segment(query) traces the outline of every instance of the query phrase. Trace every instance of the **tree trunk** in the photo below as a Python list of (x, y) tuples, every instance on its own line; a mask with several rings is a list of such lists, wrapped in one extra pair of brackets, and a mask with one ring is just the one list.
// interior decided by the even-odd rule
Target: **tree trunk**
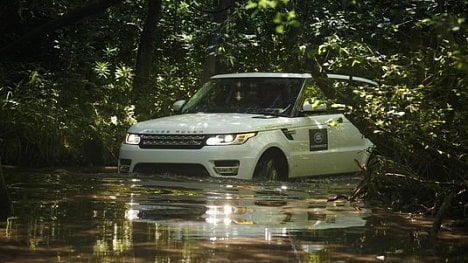
[[(210, 77), (219, 73), (223, 72), (223, 67), (222, 63), (217, 55), (216, 56), (217, 48), (220, 43), (220, 34), (217, 32), (213, 32), (208, 42), (207, 55), (205, 59), (204, 68), (201, 79), (202, 82), (206, 82)], [(219, 0), (217, 9), (213, 13), (213, 20), (220, 28), (228, 17), (229, 13), (229, 8), (233, 6), (233, 0)]]
[(9, 216), (11, 215), (12, 211), (12, 206), (11, 201), (8, 194), (6, 184), (4, 177), (1, 160), (1, 156), (0, 159), (0, 220), (4, 220)]
[(157, 25), (161, 16), (162, 8), (162, 0), (148, 0), (148, 9), (142, 33), (141, 33), (135, 69), (135, 77), (133, 85), (133, 102), (135, 106), (135, 114), (139, 120), (150, 118), (151, 106), (152, 101), (150, 97), (152, 87), (153, 87), (151, 80), (151, 72), (153, 67), (154, 47), (156, 40)]
[(101, 1), (96, 1), (88, 5), (75, 9), (64, 15), (56, 19), (46, 23), (38, 27), (27, 33), (18, 39), (12, 42), (8, 45), (0, 49), (0, 56), (6, 56), (12, 53), (20, 47), (29, 43), (33, 40), (47, 33), (52, 32), (57, 29), (77, 22), (86, 17), (97, 14), (105, 10), (110, 7), (118, 4), (124, 0), (99, 0)]
[(431, 241), (436, 241), (441, 227), (442, 222), (446, 215), (448, 211), (451, 207), (451, 203), (455, 196), (455, 192), (451, 192), (444, 198), (443, 202), (436, 215), (433, 222), (430, 234)]

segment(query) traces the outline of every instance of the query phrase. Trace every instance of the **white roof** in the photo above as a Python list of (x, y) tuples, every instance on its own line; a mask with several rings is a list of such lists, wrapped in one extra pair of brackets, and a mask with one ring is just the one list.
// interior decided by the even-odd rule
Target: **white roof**
[(311, 78), (311, 74), (305, 73), (273, 73), (257, 72), (253, 72), (251, 73), (242, 73), (222, 74), (213, 76), (212, 79), (227, 78)]
[(373, 85), (377, 87), (380, 85), (378, 83), (368, 79), (359, 77), (351, 76), (347, 75), (333, 74), (327, 74), (328, 78), (332, 79), (347, 80), (361, 82)]
[[(255, 72), (249, 73), (239, 73), (223, 74), (212, 76), (211, 79), (234, 78), (310, 78), (312, 77), (310, 73), (277, 73)], [(333, 79), (346, 80), (350, 81), (354, 81), (366, 83), (373, 85), (377, 87), (379, 86), (377, 82), (364, 78), (346, 75), (336, 74), (327, 74), (328, 78)]]

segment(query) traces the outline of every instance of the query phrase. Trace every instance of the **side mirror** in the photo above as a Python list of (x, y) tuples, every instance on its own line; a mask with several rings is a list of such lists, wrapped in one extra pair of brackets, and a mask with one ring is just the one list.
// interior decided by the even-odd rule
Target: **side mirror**
[(307, 101), (303, 104), (302, 111), (306, 113), (319, 112), (324, 112), (328, 110), (328, 107), (326, 103), (312, 103), (312, 104)]
[(185, 105), (186, 101), (184, 100), (180, 100), (176, 101), (173, 105), (173, 108), (174, 112), (179, 113), (181, 112), (183, 106)]

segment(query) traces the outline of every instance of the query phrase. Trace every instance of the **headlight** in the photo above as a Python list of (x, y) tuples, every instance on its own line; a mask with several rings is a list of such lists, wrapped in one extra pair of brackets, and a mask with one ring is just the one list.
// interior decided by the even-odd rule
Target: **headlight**
[(237, 145), (245, 143), (247, 140), (255, 136), (257, 134), (255, 133), (245, 133), (241, 134), (234, 134), (214, 135), (209, 137), (206, 141), (206, 145), (212, 146), (219, 145)]
[(127, 133), (125, 141), (126, 144), (129, 144), (136, 145), (140, 143), (140, 135), (137, 134)]

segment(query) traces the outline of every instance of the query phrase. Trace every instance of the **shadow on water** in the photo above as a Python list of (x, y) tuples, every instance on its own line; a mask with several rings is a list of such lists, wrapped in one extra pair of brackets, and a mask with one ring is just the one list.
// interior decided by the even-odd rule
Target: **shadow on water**
[(164, 175), (125, 177), (115, 174), (84, 174), (59, 171), (45, 173), (9, 171), (6, 175), (11, 197), (14, 202), (15, 214), (0, 225), (0, 262), (7, 262), (359, 262), (467, 262), (468, 233), (458, 233), (445, 229), (437, 243), (430, 243), (428, 237), (431, 222), (422, 216), (398, 213), (367, 207), (361, 203), (352, 203), (341, 200), (333, 202), (326, 201), (337, 194), (350, 194), (360, 177), (346, 177), (311, 179), (282, 183), (257, 183), (246, 181)]

